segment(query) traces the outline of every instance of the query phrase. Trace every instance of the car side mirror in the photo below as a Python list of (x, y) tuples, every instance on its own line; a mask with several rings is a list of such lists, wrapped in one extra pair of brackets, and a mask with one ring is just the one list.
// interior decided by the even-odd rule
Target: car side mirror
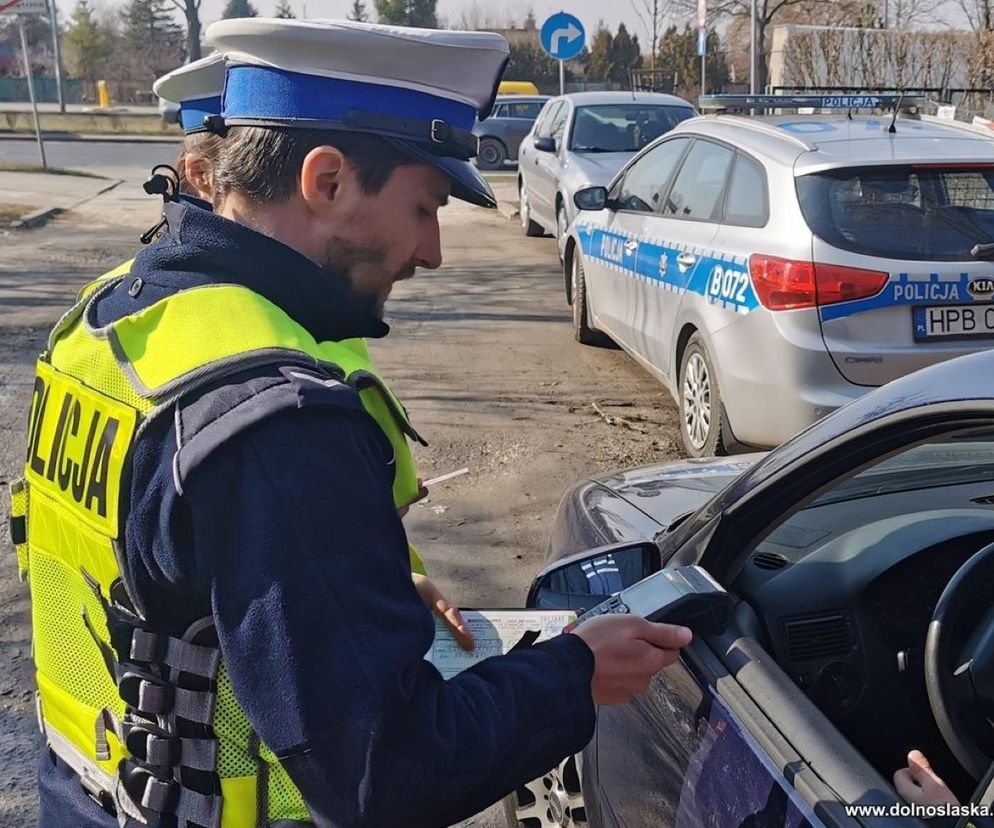
[(573, 199), (576, 207), (582, 211), (599, 211), (605, 209), (608, 205), (608, 189), (602, 186), (594, 186), (578, 190), (574, 195)]
[(537, 575), (530, 588), (526, 604), (529, 608), (587, 610), (601, 603), (613, 594), (634, 584), (661, 568), (660, 549), (652, 542), (616, 544), (585, 551), (556, 561)]
[(556, 142), (554, 138), (550, 137), (535, 137), (533, 143), (534, 147), (541, 152), (554, 153), (556, 152)]

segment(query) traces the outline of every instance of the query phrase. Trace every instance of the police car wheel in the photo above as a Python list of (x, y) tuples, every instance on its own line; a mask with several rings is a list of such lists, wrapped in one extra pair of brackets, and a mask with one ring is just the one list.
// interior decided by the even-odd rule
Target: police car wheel
[(682, 357), (679, 375), (679, 399), (681, 434), (685, 450), (691, 457), (705, 457), (725, 454), (723, 412), (717, 379), (710, 356), (702, 337), (696, 333), (691, 336)]
[(504, 799), (505, 814), (509, 828), (577, 828), (588, 825), (580, 783), (580, 756), (572, 756), (543, 776), (521, 787)]
[(544, 235), (544, 229), (538, 224), (531, 219), (530, 205), (526, 189), (522, 180), (519, 186), (519, 214), (522, 228), (526, 236), (531, 237), (540, 237)]
[(507, 157), (507, 152), (504, 146), (499, 140), (491, 138), (484, 138), (479, 141), (477, 156), (477, 165), (480, 170), (497, 170), (502, 169)]
[(577, 248), (573, 253), (570, 264), (571, 280), (572, 310), (574, 337), (579, 344), (590, 345), (600, 345), (606, 342), (605, 335), (592, 326), (589, 321), (589, 311), (581, 252)]

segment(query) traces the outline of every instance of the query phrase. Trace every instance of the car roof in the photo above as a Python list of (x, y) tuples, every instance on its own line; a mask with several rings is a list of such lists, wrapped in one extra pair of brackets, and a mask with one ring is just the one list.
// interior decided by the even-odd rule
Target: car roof
[(830, 168), (891, 163), (953, 162), (991, 161), (994, 157), (994, 136), (966, 124), (929, 118), (898, 118), (894, 133), (889, 132), (890, 115), (854, 115), (850, 118), (844, 113), (818, 115), (778, 115), (770, 116), (708, 115), (688, 120), (677, 126), (669, 135), (691, 132), (718, 138), (787, 165), (793, 165), (799, 174)]
[(496, 96), (495, 105), (499, 103), (514, 102), (544, 102), (549, 100), (550, 96), (544, 95), (530, 95), (508, 94), (505, 94)]
[(631, 103), (649, 103), (694, 108), (690, 102), (677, 96), (663, 93), (620, 91), (599, 91), (595, 92), (584, 92), (568, 93), (559, 97), (573, 101), (576, 106), (587, 105)]

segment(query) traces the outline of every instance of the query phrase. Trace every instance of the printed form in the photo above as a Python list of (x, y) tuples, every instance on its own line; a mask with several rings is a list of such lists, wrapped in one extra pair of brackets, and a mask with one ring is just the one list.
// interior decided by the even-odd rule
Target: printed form
[(546, 640), (560, 634), (564, 627), (576, 620), (576, 613), (569, 610), (535, 610), (521, 609), (473, 610), (461, 609), (460, 612), (475, 641), (475, 648), (472, 652), (463, 651), (439, 617), (435, 619), (435, 640), (424, 657), (432, 662), (446, 680), (486, 658), (505, 654), (529, 634), (539, 633), (535, 642)]

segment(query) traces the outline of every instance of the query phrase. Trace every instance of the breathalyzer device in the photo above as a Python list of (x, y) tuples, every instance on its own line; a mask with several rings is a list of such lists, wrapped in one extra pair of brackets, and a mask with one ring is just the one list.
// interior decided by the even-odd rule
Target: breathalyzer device
[(714, 634), (723, 631), (727, 625), (733, 606), (733, 597), (700, 566), (684, 566), (660, 571), (615, 594), (611, 598), (583, 613), (567, 630), (572, 629), (596, 616), (627, 614), (637, 615), (654, 622), (661, 622), (689, 627), (696, 634)]

